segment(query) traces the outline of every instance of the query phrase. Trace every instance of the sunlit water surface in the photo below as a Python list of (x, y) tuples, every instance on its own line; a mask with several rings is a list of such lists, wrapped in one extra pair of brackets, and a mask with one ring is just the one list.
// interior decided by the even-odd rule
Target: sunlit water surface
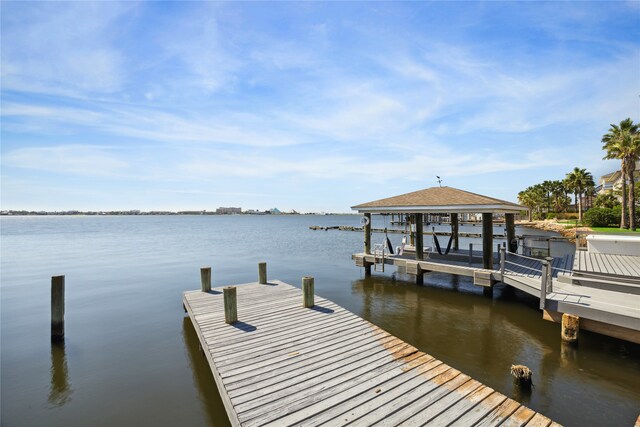
[[(303, 275), (315, 276), (316, 292), (491, 387), (566, 425), (632, 425), (640, 411), (640, 347), (582, 331), (578, 348), (562, 346), (558, 325), (543, 320), (535, 299), (513, 290), (497, 286), (492, 299), (486, 298), (470, 279), (435, 273), (425, 276), (425, 287), (416, 286), (409, 277), (390, 268), (367, 279), (354, 264), (350, 254), (362, 250), (362, 233), (334, 231), (310, 231), (309, 225), (358, 225), (358, 216), (174, 216), (80, 217), (1, 217), (1, 414), (3, 426), (146, 425), (228, 425), (228, 420), (205, 358), (199, 353), (197, 336), (182, 309), (181, 292), (199, 288), (199, 267), (213, 266), (213, 286), (256, 281), (258, 261), (267, 261), (269, 276), (298, 286)], [(50, 276), (66, 274), (66, 339), (64, 345), (50, 344)], [(524, 396), (513, 387), (509, 369), (512, 363), (525, 364), (534, 371), (534, 389)], [(572, 251), (570, 244), (554, 243), (554, 256)], [(471, 242), (479, 249), (480, 239), (460, 239), (463, 249)], [(461, 231), (479, 232), (478, 227), (462, 226)], [(396, 246), (402, 235), (389, 235)], [(382, 241), (382, 235), (374, 235), (374, 242)], [(378, 218), (375, 227), (386, 225)]]

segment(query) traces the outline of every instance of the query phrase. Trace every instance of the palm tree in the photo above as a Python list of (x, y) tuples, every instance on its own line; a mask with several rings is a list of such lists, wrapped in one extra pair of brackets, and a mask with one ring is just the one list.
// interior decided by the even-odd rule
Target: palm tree
[[(635, 164), (640, 158), (640, 143), (638, 135), (640, 132), (640, 125), (636, 124), (629, 118), (621, 121), (619, 125), (611, 124), (608, 133), (602, 136), (603, 148), (606, 152), (604, 159), (617, 159), (621, 160), (622, 183), (622, 207), (621, 228), (627, 228), (627, 217), (628, 219), (628, 225), (635, 231), (635, 198), (634, 191), (635, 185), (633, 173), (635, 170)], [(627, 198), (627, 181), (629, 181), (629, 189)]]
[(540, 185), (545, 194), (545, 196), (547, 204), (547, 212), (551, 212), (551, 194), (553, 190), (553, 182), (548, 180), (544, 180)]
[(578, 208), (578, 218), (581, 223), (583, 218), (582, 213), (582, 196), (588, 188), (595, 186), (592, 174), (585, 169), (581, 169), (575, 166), (574, 170), (566, 175), (565, 183), (573, 190)]
[(552, 205), (555, 212), (559, 212), (565, 209), (566, 205), (566, 191), (563, 182), (559, 180), (555, 180), (550, 182), (550, 190), (552, 198)]

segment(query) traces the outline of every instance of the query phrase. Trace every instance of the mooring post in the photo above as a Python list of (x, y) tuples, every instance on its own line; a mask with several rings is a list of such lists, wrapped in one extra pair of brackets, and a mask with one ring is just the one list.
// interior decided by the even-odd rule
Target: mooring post
[(308, 308), (314, 307), (314, 277), (304, 276), (302, 279), (303, 301), (303, 307)]
[(482, 235), (483, 257), (483, 269), (493, 269), (493, 250), (492, 252), (493, 244), (493, 218), (492, 213), (482, 213)]
[(507, 244), (510, 252), (517, 252), (517, 242), (515, 232), (515, 215), (512, 213), (506, 213), (505, 216), (505, 223)]
[(579, 329), (579, 317), (568, 313), (563, 313), (562, 318), (562, 322), (561, 335), (562, 341), (569, 343), (576, 343), (578, 339)]
[(453, 243), (453, 248), (454, 252), (459, 250), (459, 223), (458, 214), (456, 213), (452, 213), (451, 216), (451, 224)]
[(544, 260), (542, 262), (541, 275), (540, 298), (540, 303), (539, 308), (543, 311), (546, 307), (546, 301), (548, 273), (549, 266), (548, 261)]
[(549, 293), (553, 292), (553, 257), (547, 257), (544, 259), (548, 262), (547, 277), (546, 286), (547, 284), (546, 292)]
[(59, 276), (53, 276), (51, 279), (51, 340), (60, 340), (64, 339), (64, 332), (65, 294), (65, 278), (64, 274)]
[(236, 287), (229, 286), (223, 288), (224, 309), (225, 315), (225, 323), (230, 324), (237, 322), (237, 300)]
[[(365, 255), (371, 254), (371, 231), (372, 227), (371, 220), (371, 213), (365, 213), (364, 216), (366, 218), (366, 222), (363, 228), (364, 234), (364, 251)], [(365, 272), (365, 276), (371, 276), (371, 265), (366, 262), (366, 255), (364, 265)]]
[(207, 292), (211, 291), (211, 267), (202, 267), (201, 270), (201, 291), (203, 292)]
[(501, 281), (504, 282), (505, 267), (506, 261), (506, 248), (501, 246), (500, 251), (500, 265), (501, 277)]
[(424, 249), (423, 236), (424, 238), (423, 229), (423, 217), (422, 213), (414, 213), (415, 223), (415, 229), (416, 227), (415, 236), (415, 251), (417, 260), (422, 260), (424, 255)]
[(259, 283), (262, 284), (267, 284), (267, 263), (265, 262), (260, 262), (258, 265), (259, 279)]
[(469, 257), (468, 262), (470, 266), (472, 264), (473, 250), (473, 244), (471, 243), (469, 243)]

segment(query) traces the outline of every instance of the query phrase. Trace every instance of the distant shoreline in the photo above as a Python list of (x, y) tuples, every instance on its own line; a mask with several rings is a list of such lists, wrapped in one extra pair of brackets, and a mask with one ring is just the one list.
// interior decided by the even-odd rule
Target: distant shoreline
[(342, 215), (358, 215), (355, 213), (319, 213), (315, 212), (303, 213), (280, 213), (276, 214), (270, 213), (258, 213), (254, 212), (248, 213), (220, 214), (213, 211), (209, 212), (205, 211), (150, 211), (146, 212), (118, 211), (64, 211), (60, 212), (28, 211), (17, 211), (12, 210), (0, 212), (0, 216), (181, 216), (273, 216), (290, 216), (313, 215), (319, 216)]

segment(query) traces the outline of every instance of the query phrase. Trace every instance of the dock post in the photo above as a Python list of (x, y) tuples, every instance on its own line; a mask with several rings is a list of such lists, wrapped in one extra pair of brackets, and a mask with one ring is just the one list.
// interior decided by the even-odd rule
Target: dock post
[(415, 244), (416, 260), (422, 260), (424, 256), (423, 223), (423, 214), (419, 213), (414, 214), (415, 218), (415, 229), (416, 227), (415, 236)]
[[(424, 236), (423, 231), (423, 214), (421, 213), (414, 214), (416, 231), (415, 234), (415, 242), (416, 260), (421, 261), (424, 257), (424, 245), (423, 240)], [(423, 276), (424, 274), (419, 267), (416, 277), (416, 285), (423, 285), (424, 281)]]
[(59, 276), (53, 276), (51, 279), (51, 337), (52, 341), (64, 340), (64, 331), (65, 295), (65, 278), (64, 274)]
[[(371, 254), (371, 230), (372, 226), (371, 221), (371, 213), (365, 213), (364, 216), (367, 220), (363, 228), (364, 232), (364, 251), (366, 255)], [(371, 276), (371, 266), (365, 260), (365, 267), (364, 265), (365, 272), (365, 276)]]
[(492, 249), (493, 243), (493, 222), (492, 213), (482, 213), (482, 228), (483, 262), (483, 269), (493, 269), (493, 253)]
[(225, 315), (225, 323), (230, 324), (237, 322), (237, 300), (236, 287), (228, 286), (223, 288), (224, 309)]
[(258, 264), (259, 280), (259, 284), (267, 284), (267, 263), (265, 262), (261, 262)]
[(304, 276), (302, 279), (303, 301), (303, 307), (308, 308), (314, 307), (314, 277)]
[(504, 282), (505, 267), (506, 261), (506, 248), (501, 246), (500, 251), (500, 265), (501, 277), (501, 281)]
[(202, 267), (201, 270), (201, 291), (203, 292), (207, 292), (211, 291), (211, 267)]
[(561, 335), (562, 341), (569, 343), (576, 343), (578, 339), (579, 329), (579, 317), (568, 313), (563, 313), (562, 318), (562, 324)]
[(548, 293), (553, 292), (553, 261), (553, 257), (546, 257), (545, 259), (548, 263), (547, 276), (547, 280), (546, 284), (547, 284), (546, 292)]
[(510, 252), (517, 252), (517, 242), (515, 234), (515, 215), (512, 213), (505, 213), (505, 224), (507, 244)]
[(458, 214), (456, 213), (452, 213), (451, 216), (451, 224), (453, 243), (453, 250), (458, 252), (459, 248), (459, 227)]
[(540, 302), (539, 307), (541, 310), (545, 310), (546, 306), (547, 282), (548, 278), (548, 272), (549, 266), (548, 261), (544, 260), (542, 262), (541, 275), (540, 298)]
[(469, 256), (468, 261), (469, 265), (472, 265), (473, 249), (473, 244), (471, 243), (469, 243)]

